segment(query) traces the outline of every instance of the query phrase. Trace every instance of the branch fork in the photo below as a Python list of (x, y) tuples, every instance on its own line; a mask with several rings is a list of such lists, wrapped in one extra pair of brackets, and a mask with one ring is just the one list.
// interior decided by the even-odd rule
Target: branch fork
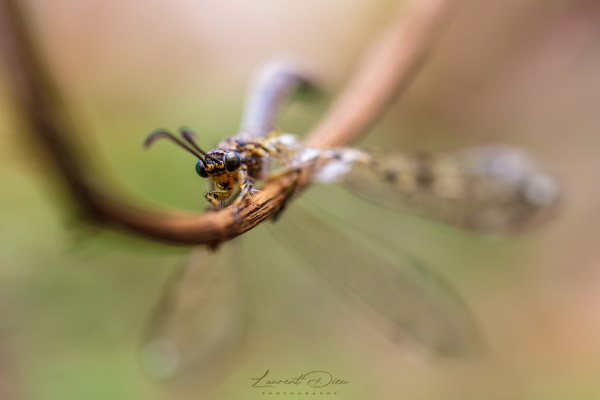
[[(235, 215), (232, 207), (217, 211), (198, 214), (151, 211), (129, 203), (110, 193), (109, 189), (94, 184), (95, 179), (82, 173), (86, 170), (82, 160), (77, 157), (72, 142), (77, 135), (60, 100), (59, 90), (54, 86), (33, 39), (22, 3), (16, 0), (0, 0), (0, 46), (19, 112), (28, 126), (28, 132), (39, 143), (55, 167), (76, 204), (97, 223), (151, 239), (182, 245), (202, 244), (213, 246), (242, 234), (267, 219), (276, 217), (286, 205), (292, 193), (298, 193), (310, 184), (309, 164), (297, 173), (286, 175), (266, 184), (258, 194), (244, 201)], [(366, 132), (400, 93), (407, 88), (449, 22), (456, 7), (454, 0), (412, 0), (407, 12), (403, 12), (375, 42), (358, 69), (330, 109), (307, 137), (306, 145), (314, 147), (332, 147), (348, 145)], [(241, 128), (260, 136), (272, 124), (278, 105), (297, 87), (309, 82), (301, 73), (291, 73), (287, 82), (284, 74), (278, 90), (251, 90)], [(262, 89), (272, 87), (263, 83)]]

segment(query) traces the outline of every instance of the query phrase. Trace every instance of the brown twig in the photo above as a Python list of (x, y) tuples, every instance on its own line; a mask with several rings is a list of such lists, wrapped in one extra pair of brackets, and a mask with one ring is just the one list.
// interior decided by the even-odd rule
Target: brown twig
[[(241, 205), (236, 218), (231, 208), (202, 214), (164, 213), (141, 209), (116, 198), (97, 187), (91, 178), (81, 171), (87, 171), (72, 148), (73, 130), (55, 90), (33, 43), (21, 9), (16, 0), (0, 0), (0, 20), (2, 48), (5, 54), (18, 105), (30, 129), (55, 164), (78, 205), (98, 222), (146, 237), (177, 244), (203, 244), (214, 245), (243, 233), (281, 211), (289, 198), (291, 185), (297, 191), (306, 187), (310, 182), (308, 171), (300, 171), (299, 176), (288, 175), (266, 185), (259, 194)], [(454, 5), (454, 0), (416, 0), (410, 11), (394, 22), (378, 41), (354, 77), (315, 130), (309, 135), (308, 144), (317, 147), (339, 146), (348, 144), (378, 118), (396, 94), (408, 85), (449, 19)]]
[(447, 27), (458, 3), (454, 0), (417, 0), (412, 2), (407, 10), (399, 16), (373, 44), (362, 64), (326, 115), (311, 133), (308, 139), (310, 145), (321, 147), (333, 147), (353, 142), (362, 134), (366, 133), (368, 129), (386, 110), (389, 104), (408, 87), (432, 50), (436, 42)]

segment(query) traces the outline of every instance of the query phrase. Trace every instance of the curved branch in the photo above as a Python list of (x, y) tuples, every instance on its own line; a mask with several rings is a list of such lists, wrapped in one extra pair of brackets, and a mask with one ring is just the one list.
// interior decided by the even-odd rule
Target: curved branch
[[(113, 197), (94, 186), (91, 178), (82, 173), (85, 169), (72, 147), (73, 130), (63, 109), (49, 77), (34, 46), (17, 0), (0, 0), (0, 38), (15, 89), (15, 95), (24, 119), (29, 125), (31, 133), (39, 140), (58, 170), (78, 205), (97, 222), (146, 237), (176, 244), (203, 244), (214, 245), (248, 231), (261, 222), (276, 215), (284, 208), (291, 194), (300, 191), (310, 183), (308, 170), (300, 171), (298, 176), (288, 175), (266, 185), (258, 195), (242, 202), (236, 217), (231, 207), (218, 211), (199, 214), (169, 213), (144, 210)], [(450, 16), (454, 4), (453, 0), (416, 0), (410, 12), (398, 19), (379, 40), (343, 93), (313, 132), (309, 135), (308, 144), (315, 147), (339, 146), (348, 144), (377, 119), (398, 91), (407, 87)], [(273, 116), (266, 112), (268, 119)]]
[(316, 91), (317, 85), (315, 78), (307, 69), (301, 67), (298, 63), (291, 60), (281, 59), (272, 61), (261, 68), (253, 79), (246, 98), (243, 115), (241, 120), (239, 132), (242, 132), (252, 137), (263, 137), (276, 128), (275, 120), (285, 100), (289, 99), (294, 92), (305, 91)]
[(369, 127), (383, 114), (394, 99), (407, 89), (449, 23), (459, 2), (451, 0), (415, 0), (403, 14), (398, 16), (375, 42), (363, 62), (327, 114), (310, 134), (308, 141), (312, 146), (332, 147), (353, 142), (362, 134), (366, 133)]

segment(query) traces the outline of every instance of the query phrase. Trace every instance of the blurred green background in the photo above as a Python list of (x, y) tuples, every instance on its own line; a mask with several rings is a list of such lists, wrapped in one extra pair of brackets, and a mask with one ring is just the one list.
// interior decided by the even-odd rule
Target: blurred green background
[[(15, 119), (5, 77), (0, 82), (0, 164), (0, 178), (4, 185), (0, 202), (0, 399), (215, 399), (290, 398), (262, 395), (249, 385), (267, 369), (281, 377), (321, 368), (351, 382), (334, 395), (312, 398), (363, 399), (593, 399), (600, 398), (600, 254), (597, 236), (600, 232), (598, 161), (600, 114), (600, 5), (595, 0), (502, 0), (486, 1), (466, 0), (435, 53), (412, 86), (359, 145), (414, 150), (439, 150), (502, 142), (526, 148), (559, 177), (565, 191), (565, 206), (561, 215), (537, 231), (509, 238), (489, 238), (376, 208), (337, 188), (315, 187), (305, 194), (312, 202), (347, 220), (358, 222), (375, 236), (395, 241), (453, 284), (471, 309), (487, 342), (487, 352), (478, 358), (451, 360), (423, 358), (390, 341), (299, 260), (278, 246), (262, 226), (244, 235), (239, 261), (251, 277), (254, 315), (245, 349), (225, 369), (225, 379), (197, 387), (155, 383), (143, 373), (135, 357), (142, 329), (167, 277), (183, 264), (190, 251), (86, 227), (78, 222), (35, 143), (30, 142)], [(193, 170), (194, 159), (170, 144), (144, 152), (140, 144), (147, 133), (158, 127), (174, 129), (185, 123), (199, 133), (205, 149), (236, 131), (247, 80), (257, 67), (275, 55), (290, 54), (308, 62), (326, 78), (329, 97), (340, 88), (365, 48), (402, 4), (387, 0), (274, 1), (117, 1), (28, 1), (39, 40), (81, 132), (77, 139), (92, 157), (89, 161), (115, 189), (146, 205), (193, 210), (204, 209), (204, 186)], [(278, 124), (284, 131), (305, 134), (327, 107), (327, 98), (290, 107)]]

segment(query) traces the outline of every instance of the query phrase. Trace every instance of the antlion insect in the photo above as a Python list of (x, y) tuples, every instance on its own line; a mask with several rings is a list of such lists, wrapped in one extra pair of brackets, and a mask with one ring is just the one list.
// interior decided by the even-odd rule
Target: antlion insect
[[(284, 98), (294, 89), (308, 82), (304, 74), (293, 66), (277, 63), (265, 68), (250, 93), (240, 133), (225, 140), (209, 151), (202, 150), (189, 130), (181, 129), (179, 137), (163, 129), (150, 133), (144, 144), (149, 146), (159, 139), (168, 139), (197, 158), (195, 170), (200, 177), (209, 179), (210, 187), (204, 198), (216, 209), (229, 206), (238, 208), (256, 193), (256, 184), (304, 169), (309, 171), (313, 181), (341, 184), (368, 200), (384, 206), (408, 211), (464, 228), (490, 233), (512, 232), (532, 227), (544, 221), (556, 210), (560, 197), (560, 191), (554, 179), (546, 173), (522, 150), (505, 146), (478, 147), (438, 153), (409, 153), (397, 151), (370, 151), (353, 148), (316, 149), (305, 145), (294, 135), (280, 133), (272, 129), (274, 117)], [(303, 225), (291, 229), (287, 221), (283, 221), (283, 231), (300, 234), (304, 240), (285, 241), (305, 258), (331, 283), (341, 291), (361, 300), (390, 323), (393, 331), (403, 331), (435, 351), (447, 353), (472, 344), (473, 340), (462, 325), (469, 319), (451, 314), (451, 299), (437, 300), (397, 264), (415, 264), (414, 260), (404, 259), (395, 264), (353, 242), (341, 232), (336, 232), (309, 215), (301, 215)], [(228, 303), (241, 292), (233, 285), (235, 260), (230, 263), (214, 260), (219, 255), (204, 253), (198, 258), (200, 265), (190, 265), (160, 305), (145, 352), (147, 360), (161, 360), (166, 366), (156, 375), (168, 376), (194, 365), (207, 363), (219, 348), (230, 348), (231, 333), (217, 328), (216, 320), (225, 327), (239, 326), (239, 315), (214, 306), (211, 302)], [(325, 240), (311, 241), (311, 227), (326, 236)], [(217, 279), (209, 278), (219, 273), (224, 275)], [(240, 307), (243, 301), (239, 301), (231, 308)]]
[[(264, 138), (256, 138), (244, 132), (223, 141), (215, 149), (205, 152), (198, 146), (190, 130), (180, 129), (181, 140), (166, 130), (155, 131), (144, 141), (147, 147), (160, 138), (168, 139), (197, 157), (195, 169), (199, 176), (210, 179), (211, 189), (204, 197), (216, 209), (230, 205), (236, 208), (246, 199), (257, 192), (255, 185), (258, 181), (267, 181), (310, 164), (315, 181), (329, 183), (340, 182), (370, 201), (390, 207), (407, 209), (422, 215), (466, 228), (493, 233), (519, 230), (544, 220), (548, 213), (554, 209), (558, 199), (558, 188), (553, 178), (541, 171), (527, 154), (515, 148), (498, 146), (474, 148), (442, 153), (414, 153), (365, 151), (352, 148), (317, 149), (304, 146), (295, 135), (272, 132)], [(273, 163), (281, 166), (280, 171), (271, 171)]]

